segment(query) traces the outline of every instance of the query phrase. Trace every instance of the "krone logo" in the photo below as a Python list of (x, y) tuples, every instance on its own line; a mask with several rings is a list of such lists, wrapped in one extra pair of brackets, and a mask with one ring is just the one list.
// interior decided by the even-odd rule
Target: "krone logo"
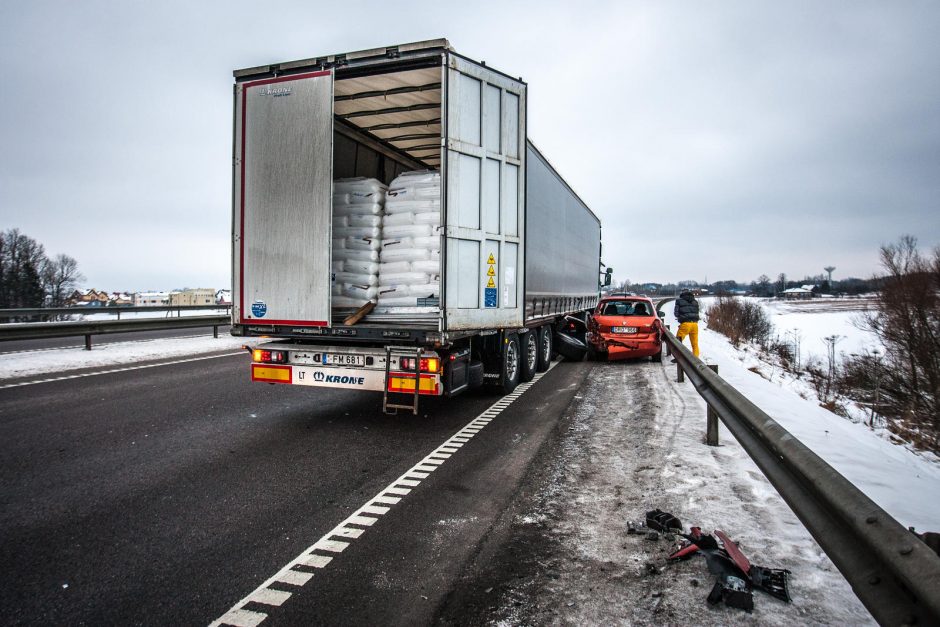
[(292, 89), (291, 87), (275, 87), (267, 86), (265, 87), (261, 87), (258, 93), (262, 96), (272, 96), (276, 97), (287, 96), (291, 95)]
[(325, 378), (325, 376), (323, 372), (319, 371), (315, 371), (313, 375), (314, 381), (318, 382), (322, 382)]

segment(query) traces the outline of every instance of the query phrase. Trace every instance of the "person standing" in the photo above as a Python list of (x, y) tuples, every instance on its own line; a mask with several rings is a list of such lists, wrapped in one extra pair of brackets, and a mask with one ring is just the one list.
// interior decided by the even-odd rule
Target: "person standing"
[(689, 336), (693, 354), (695, 357), (699, 357), (698, 334), (699, 308), (699, 304), (694, 295), (691, 291), (686, 290), (681, 292), (675, 304), (674, 315), (679, 323), (679, 327), (676, 336), (681, 343), (686, 336)]

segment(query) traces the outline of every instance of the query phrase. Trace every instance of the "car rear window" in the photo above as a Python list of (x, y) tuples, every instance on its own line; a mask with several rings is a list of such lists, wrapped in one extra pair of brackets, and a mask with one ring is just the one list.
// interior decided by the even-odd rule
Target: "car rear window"
[(649, 304), (641, 301), (611, 301), (604, 304), (600, 314), (607, 316), (615, 315), (620, 316), (648, 316), (652, 315)]

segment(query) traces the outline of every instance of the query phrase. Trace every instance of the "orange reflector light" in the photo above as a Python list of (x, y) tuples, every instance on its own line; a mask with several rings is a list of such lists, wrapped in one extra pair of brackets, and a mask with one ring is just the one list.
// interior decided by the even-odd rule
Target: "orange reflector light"
[(253, 364), (251, 374), (252, 381), (257, 381), (273, 383), (291, 383), (292, 379), (291, 367), (287, 366), (265, 366), (257, 364)]
[[(388, 391), (393, 392), (413, 393), (415, 390), (415, 384), (413, 376), (409, 377), (390, 376), (388, 380)], [(421, 394), (437, 394), (439, 385), (437, 378), (432, 376), (421, 376), (418, 393)]]

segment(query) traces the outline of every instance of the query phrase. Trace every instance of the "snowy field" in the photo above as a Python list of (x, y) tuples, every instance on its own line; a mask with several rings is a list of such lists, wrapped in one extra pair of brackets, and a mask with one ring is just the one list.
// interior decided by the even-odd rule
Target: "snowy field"
[(805, 365), (810, 358), (826, 364), (828, 347), (823, 338), (835, 335), (839, 338), (836, 342), (836, 356), (856, 354), (880, 347), (877, 337), (868, 331), (857, 328), (855, 321), (866, 311), (872, 308), (874, 301), (870, 298), (848, 299), (814, 299), (803, 301), (786, 301), (754, 298), (749, 299), (762, 305), (769, 315), (777, 336), (783, 342), (791, 344), (798, 339), (801, 364)]
[(208, 308), (193, 310), (185, 310), (178, 312), (156, 311), (134, 312), (120, 311), (120, 308), (112, 308), (106, 311), (96, 311), (90, 308), (88, 313), (84, 312), (72, 315), (71, 319), (77, 321), (102, 321), (117, 320), (119, 315), (120, 320), (135, 319), (182, 317), (217, 315), (223, 315), (228, 314), (231, 310), (224, 308)]

